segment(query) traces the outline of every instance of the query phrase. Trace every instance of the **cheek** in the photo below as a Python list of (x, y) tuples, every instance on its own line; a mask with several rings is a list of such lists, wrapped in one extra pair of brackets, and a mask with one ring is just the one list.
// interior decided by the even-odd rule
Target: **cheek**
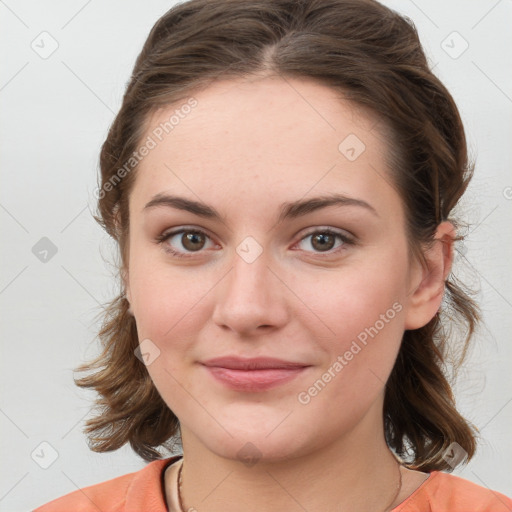
[(302, 412), (310, 417), (322, 417), (332, 433), (351, 428), (372, 406), (383, 392), (397, 356), (403, 333), (404, 320), (403, 305), (386, 287), (380, 288), (375, 282), (372, 288), (358, 288), (358, 293), (334, 293), (332, 302), (323, 306), (326, 316), (325, 320), (336, 334), (327, 340), (316, 339), (324, 356), (322, 364), (298, 391), (294, 399)]
[[(301, 288), (309, 307), (317, 314), (321, 322), (311, 316), (309, 324), (314, 337), (324, 355), (322, 367), (318, 372), (322, 382), (317, 385), (320, 389), (325, 382), (333, 394), (333, 399), (355, 404), (366, 396), (371, 399), (382, 387), (392, 369), (404, 331), (406, 290), (404, 270), (407, 263), (402, 251), (390, 251), (386, 258), (382, 253), (378, 261), (366, 261), (336, 273), (332, 279), (320, 279), (311, 284), (319, 292), (306, 294), (306, 288)], [(329, 327), (330, 335), (325, 337), (325, 326)]]
[(193, 359), (193, 351), (198, 329), (206, 320), (207, 315), (203, 301), (209, 290), (206, 279), (199, 277), (197, 271), (181, 268), (172, 268), (161, 261), (138, 260), (134, 256), (130, 273), (133, 307), (140, 342), (149, 339), (157, 348), (158, 356), (147, 368), (149, 374), (158, 391), (170, 409), (185, 416), (194, 412), (194, 401), (190, 401), (190, 395), (186, 390), (193, 389), (190, 380), (189, 365)]
[(364, 340), (366, 329), (385, 331), (389, 333), (400, 334), (403, 329), (403, 320), (401, 312), (405, 309), (406, 280), (405, 275), (406, 262), (402, 252), (391, 250), (387, 258), (383, 254), (377, 259), (362, 260), (344, 268), (338, 269), (330, 274), (316, 275), (308, 279), (297, 278), (293, 285), (298, 295), (316, 316), (316, 321), (312, 315), (308, 316), (310, 326), (317, 324), (318, 328), (314, 328), (317, 334), (322, 333), (325, 340), (326, 327), (328, 326), (333, 346), (343, 350), (351, 341), (359, 336)]
[(132, 299), (132, 308), (136, 317), (140, 339), (148, 338), (162, 341), (170, 336), (174, 338), (177, 333), (189, 330), (198, 325), (198, 315), (204, 314), (204, 308), (202, 300), (208, 293), (212, 286), (209, 282), (209, 274), (193, 267), (179, 267), (167, 265), (162, 256), (153, 256), (141, 254), (134, 253), (130, 261), (130, 284)]

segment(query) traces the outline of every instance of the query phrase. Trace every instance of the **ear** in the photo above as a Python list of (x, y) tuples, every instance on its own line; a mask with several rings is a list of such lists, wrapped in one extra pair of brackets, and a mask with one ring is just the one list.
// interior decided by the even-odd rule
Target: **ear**
[[(122, 263), (120, 271), (121, 278), (124, 291), (124, 294), (130, 305), (128, 311), (133, 316), (132, 305), (132, 300), (130, 287), (129, 280), (129, 272), (127, 267), (127, 263), (126, 266), (122, 257), (121, 259)], [(113, 221), (118, 238), (120, 235), (122, 227), (122, 223), (120, 211), (119, 204), (115, 204), (113, 212)], [(125, 243), (129, 243), (127, 239)]]
[(128, 312), (133, 315), (133, 313), (131, 305), (132, 298), (131, 297), (131, 293), (129, 281), (129, 274), (128, 269), (122, 267), (121, 272), (121, 276), (125, 292), (125, 296), (128, 301), (130, 305)]
[(440, 307), (444, 293), (446, 280), (451, 269), (453, 258), (454, 241), (456, 236), (455, 229), (452, 223), (445, 221), (438, 226), (433, 244), (425, 253), (426, 266), (415, 260), (415, 268), (411, 271), (412, 278), (407, 311), (405, 321), (405, 330), (417, 329), (427, 324), (435, 315)]

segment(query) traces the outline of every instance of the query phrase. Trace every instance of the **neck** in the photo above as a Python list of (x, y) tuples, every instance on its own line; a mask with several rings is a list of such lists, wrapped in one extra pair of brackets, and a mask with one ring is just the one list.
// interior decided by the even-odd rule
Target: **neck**
[(237, 460), (227, 459), (209, 450), (189, 431), (182, 429), (182, 435), (184, 452), (181, 493), (184, 511), (196, 509), (211, 512), (225, 512), (238, 511), (242, 508), (272, 512), (286, 510), (369, 510), (377, 512), (389, 511), (400, 503), (404, 497), (401, 493), (396, 495), (400, 477), (397, 460), (386, 445), (383, 432), (370, 432), (361, 425), (357, 429), (329, 444), (286, 460), (267, 460), (263, 458), (250, 467)]

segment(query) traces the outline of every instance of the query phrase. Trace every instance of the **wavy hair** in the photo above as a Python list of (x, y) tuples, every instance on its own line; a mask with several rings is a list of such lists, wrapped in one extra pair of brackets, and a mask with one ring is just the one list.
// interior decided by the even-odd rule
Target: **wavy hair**
[[(122, 105), (101, 148), (97, 221), (116, 242), (121, 258), (119, 280), (121, 293), (107, 306), (99, 336), (103, 348), (98, 358), (76, 369), (88, 374), (75, 380), (78, 386), (96, 390), (98, 414), (87, 421), (85, 430), (93, 451), (112, 451), (128, 443), (146, 462), (163, 457), (158, 448), (168, 448), (179, 436), (179, 421), (157, 392), (143, 363), (133, 355), (139, 343), (135, 319), (130, 313), (122, 279), (127, 265), (129, 216), (128, 199), (138, 167), (125, 168), (142, 141), (149, 117), (160, 108), (183, 101), (196, 91), (209, 87), (215, 80), (263, 75), (311, 79), (334, 89), (354, 104), (372, 112), (387, 128), (386, 137), (392, 150), (389, 165), (394, 185), (400, 193), (406, 213), (409, 247), (419, 256), (432, 241), (441, 220), (455, 221), (451, 214), (470, 181), (474, 166), (469, 160), (463, 124), (453, 98), (429, 67), (413, 22), (373, 0), (192, 0), (175, 5), (155, 23), (138, 57), (124, 95)], [(386, 386), (383, 414), (386, 442), (409, 468), (425, 471), (454, 469), (443, 459), (443, 453), (453, 441), (465, 450), (469, 461), (476, 450), (477, 429), (459, 414), (445, 369), (450, 343), (462, 354), (452, 367), (460, 368), (480, 316), (468, 290), (451, 273), (446, 282), (442, 307), (425, 327), (404, 332), (399, 354)]]

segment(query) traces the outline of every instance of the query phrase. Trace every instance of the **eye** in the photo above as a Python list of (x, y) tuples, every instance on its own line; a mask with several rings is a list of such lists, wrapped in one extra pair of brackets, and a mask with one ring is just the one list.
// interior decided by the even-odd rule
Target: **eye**
[[(215, 245), (210, 238), (203, 230), (192, 228), (180, 228), (180, 229), (159, 235), (156, 239), (157, 243), (162, 244), (165, 251), (176, 257), (181, 258), (193, 257), (193, 253), (199, 253), (204, 249), (210, 248)], [(300, 249), (309, 252), (308, 245), (315, 253), (328, 253), (329, 255), (338, 253), (350, 245), (355, 245), (355, 240), (343, 232), (338, 232), (329, 228), (321, 229), (317, 229), (304, 236), (296, 245), (298, 246), (303, 245)]]
[(301, 240), (297, 245), (303, 244), (302, 250), (308, 250), (307, 246), (311, 247), (316, 252), (334, 254), (344, 249), (348, 245), (354, 245), (354, 240), (344, 233), (335, 231), (331, 229), (318, 229), (309, 233), (304, 237)]
[(205, 249), (208, 241), (213, 245), (208, 235), (204, 231), (197, 229), (193, 229), (181, 228), (181, 229), (160, 235), (157, 238), (158, 243), (162, 244), (166, 251), (177, 257), (189, 257), (189, 253), (199, 252), (203, 249)]

